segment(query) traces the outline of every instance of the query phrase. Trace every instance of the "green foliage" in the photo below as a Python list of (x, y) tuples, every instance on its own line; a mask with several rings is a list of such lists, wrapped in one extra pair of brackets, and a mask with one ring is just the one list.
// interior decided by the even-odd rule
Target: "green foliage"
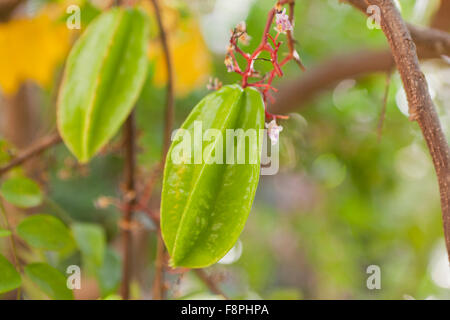
[[(228, 252), (237, 240), (244, 226), (251, 208), (259, 179), (261, 144), (259, 133), (264, 124), (264, 107), (261, 95), (257, 90), (249, 88), (244, 90), (236, 85), (224, 87), (204, 98), (193, 110), (182, 126), (195, 140), (195, 121), (201, 121), (203, 131), (213, 128), (221, 132), (218, 136), (210, 137), (210, 143), (202, 146), (189, 144), (188, 147), (192, 156), (186, 163), (177, 164), (172, 160), (179, 155), (180, 149), (186, 146), (182, 134), (175, 137), (167, 157), (164, 175), (161, 210), (161, 226), (163, 237), (171, 257), (171, 264), (175, 267), (181, 266), (195, 268), (205, 267), (216, 262)], [(226, 129), (252, 129), (256, 131), (254, 143), (250, 143), (248, 148), (244, 138), (236, 143), (236, 138), (231, 145), (231, 149), (226, 149)], [(226, 164), (229, 153), (234, 152), (233, 156), (246, 154), (245, 164), (237, 164), (236, 160), (231, 164)], [(254, 164), (250, 164), (249, 154), (256, 155), (257, 160)], [(203, 155), (203, 160), (199, 163), (193, 157), (199, 154)], [(213, 160), (218, 154), (223, 154), (223, 158)], [(217, 160), (222, 164), (213, 163)]]
[(121, 261), (120, 256), (113, 250), (108, 247), (105, 251), (105, 254), (102, 266), (99, 268), (97, 278), (98, 278), (102, 297), (106, 297), (114, 293), (117, 289), (120, 283), (121, 277)]
[(104, 255), (105, 255), (106, 238), (103, 229), (99, 226), (95, 224), (82, 223), (78, 223), (73, 225), (72, 229), (76, 241), (84, 259), (85, 259), (85, 263), (99, 267), (103, 264)]
[(0, 294), (13, 290), (17, 288), (21, 285), (21, 278), (20, 274), (16, 271), (15, 267), (2, 255), (0, 253)]
[(58, 300), (73, 300), (73, 295), (72, 291), (68, 289), (66, 279), (63, 274), (56, 269), (45, 263), (33, 263), (25, 266), (25, 274), (44, 292), (51, 298)]
[(67, 146), (81, 162), (86, 162), (106, 144), (118, 130), (131, 111), (138, 97), (146, 77), (148, 61), (147, 54), (147, 47), (149, 23), (146, 15), (138, 9), (127, 9), (115, 8), (101, 15), (92, 22), (74, 46), (67, 61), (64, 78), (58, 98), (58, 128)]
[(0, 238), (7, 237), (11, 235), (11, 232), (8, 230), (4, 229), (0, 229)]
[(26, 218), (17, 226), (17, 233), (30, 245), (36, 248), (48, 250), (61, 250), (73, 245), (74, 242), (69, 229), (58, 219), (50, 215), (44, 214), (37, 214)]
[(40, 189), (38, 185), (33, 181), (27, 178), (23, 177), (15, 177), (7, 180), (3, 183), (0, 189), (0, 193), (4, 198), (8, 202), (18, 207), (27, 208), (34, 207), (38, 205), (42, 202), (42, 194)]
[[(102, 196), (116, 197), (117, 193), (117, 185), (121, 182), (122, 176), (122, 160), (117, 156), (111, 155), (109, 156), (95, 157), (85, 167), (89, 174), (82, 174), (75, 170), (69, 172), (69, 177), (63, 180), (58, 177), (59, 172), (67, 170), (63, 165), (53, 167), (49, 184), (49, 196), (54, 202), (42, 209), (51, 214), (57, 214), (57, 207), (64, 209), (72, 220), (96, 223), (103, 225), (108, 236), (115, 236), (117, 229), (117, 223), (119, 215), (118, 209), (112, 206), (108, 208), (96, 208), (94, 200)], [(63, 151), (58, 160), (61, 164), (69, 156), (67, 150)], [(72, 191), (77, 189), (77, 193)]]

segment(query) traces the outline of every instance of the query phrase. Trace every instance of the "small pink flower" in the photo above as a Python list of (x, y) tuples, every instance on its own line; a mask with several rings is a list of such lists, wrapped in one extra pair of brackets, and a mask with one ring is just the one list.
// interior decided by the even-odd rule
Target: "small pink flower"
[(208, 90), (218, 90), (222, 87), (222, 83), (218, 78), (214, 78), (214, 80), (211, 76), (209, 79), (209, 83), (206, 86)]
[(236, 38), (240, 43), (244, 45), (248, 45), (251, 39), (246, 30), (246, 25), (245, 21), (241, 21), (243, 22), (238, 23), (235, 28), (232, 32), (232, 36)]
[(234, 71), (233, 58), (232, 60), (231, 56), (227, 55), (224, 62), (228, 72), (232, 72)]
[(245, 21), (241, 21), (241, 22), (237, 24), (235, 29), (237, 33), (246, 33), (246, 23)]
[(266, 123), (265, 126), (267, 129), (268, 135), (271, 141), (271, 144), (274, 145), (278, 142), (279, 138), (279, 134), (283, 129), (283, 127), (282, 126), (278, 126), (275, 120), (272, 120), (270, 123)]
[(247, 33), (243, 33), (239, 36), (238, 40), (239, 38), (240, 43), (246, 46), (250, 43), (251, 38), (252, 37), (247, 34)]
[(293, 29), (292, 25), (289, 19), (289, 17), (286, 13), (286, 10), (285, 7), (281, 13), (276, 13), (276, 25), (275, 30), (280, 33), (286, 33), (286, 31), (292, 31)]

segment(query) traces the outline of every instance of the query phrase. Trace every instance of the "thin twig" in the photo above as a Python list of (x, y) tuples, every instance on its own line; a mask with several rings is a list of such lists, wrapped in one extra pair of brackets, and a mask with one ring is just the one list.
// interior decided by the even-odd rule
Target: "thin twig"
[(25, 150), (6, 165), (0, 168), (0, 176), (1, 176), (10, 170), (20, 165), (49, 148), (55, 145), (60, 143), (62, 140), (58, 133), (53, 133), (52, 135), (46, 136), (42, 138), (30, 147)]
[(439, 184), (444, 228), (447, 250), (450, 258), (450, 148), (442, 129), (438, 115), (428, 90), (428, 86), (424, 75), (420, 69), (415, 45), (412, 39), (407, 27), (394, 3), (390, 0), (368, 0), (367, 4), (377, 5), (381, 10), (381, 27), (388, 41), (404, 86), (409, 106), (410, 120), (417, 121), (421, 129), (431, 155), (436, 172)]
[(163, 150), (162, 163), (165, 163), (165, 158), (169, 148), (171, 140), (171, 133), (173, 125), (174, 119), (174, 88), (173, 69), (173, 65), (171, 59), (170, 48), (161, 15), (161, 10), (159, 6), (158, 0), (150, 0), (153, 5), (158, 26), (159, 30), (161, 43), (164, 55), (166, 65), (167, 75), (167, 88), (166, 97), (165, 120), (164, 131)]
[(450, 31), (450, 1), (446, 0), (442, 0), (439, 8), (435, 14), (432, 20), (431, 25), (433, 28), (445, 31)]
[(14, 12), (19, 6), (20, 5), (26, 1), (24, 0), (12, 0), (8, 1), (0, 1), (0, 22), (4, 22), (9, 20)]
[(123, 250), (123, 269), (121, 293), (124, 300), (129, 299), (129, 295), (132, 266), (132, 232), (131, 228), (133, 212), (136, 197), (135, 186), (135, 180), (136, 134), (134, 112), (134, 110), (128, 118), (124, 127), (125, 162), (125, 201), (122, 224), (123, 224), (122, 232)]
[[(296, 42), (293, 36), (293, 31), (289, 30), (288, 29), (287, 33), (289, 52), (289, 58), (294, 60), (304, 73), (305, 70), (306, 72), (306, 68), (302, 62), (295, 48), (295, 44)], [(289, 3), (289, 21), (290, 21), (293, 26), (294, 24), (294, 18), (295, 4), (295, 0), (291, 0)]]
[(378, 123), (377, 130), (377, 137), (379, 143), (381, 140), (383, 127), (387, 106), (388, 97), (389, 93), (392, 72), (387, 72), (386, 75), (386, 80), (385, 89), (384, 93), (382, 106)]
[[(167, 77), (167, 84), (166, 101), (163, 146), (159, 172), (157, 173), (162, 173), (171, 140), (171, 133), (174, 121), (174, 85), (173, 70), (170, 52), (170, 48), (161, 15), (161, 10), (159, 6), (158, 0), (151, 0), (154, 9), (157, 22), (159, 28), (160, 38), (166, 63)], [(157, 250), (155, 266), (155, 277), (153, 287), (153, 299), (164, 299), (165, 294), (164, 271), (164, 265), (165, 247), (160, 232), (158, 232), (157, 241)], [(153, 187), (155, 179), (154, 177), (150, 177), (149, 183), (147, 185), (147, 190), (151, 190)], [(150, 192), (147, 191), (146, 197), (149, 197)]]
[(207, 275), (204, 269), (193, 269), (193, 270), (196, 274), (205, 284), (212, 293), (223, 296), (224, 298), (228, 300), (229, 299), (225, 293), (221, 290), (217, 284), (211, 277)]

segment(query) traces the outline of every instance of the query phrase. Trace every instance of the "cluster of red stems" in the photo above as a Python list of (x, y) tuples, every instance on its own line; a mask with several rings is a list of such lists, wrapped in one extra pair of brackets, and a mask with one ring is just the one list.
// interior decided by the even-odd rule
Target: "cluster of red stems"
[[(278, 118), (283, 119), (289, 118), (287, 116), (277, 115), (269, 113), (267, 109), (268, 102), (273, 103), (275, 100), (270, 91), (278, 92), (272, 85), (275, 76), (282, 77), (283, 75), (282, 67), (291, 60), (295, 60), (304, 72), (305, 69), (298, 54), (294, 47), (294, 41), (292, 36), (293, 26), (293, 20), (294, 2), (287, 0), (280, 0), (269, 12), (267, 21), (262, 38), (261, 42), (252, 54), (245, 53), (239, 46), (238, 41), (244, 45), (248, 44), (249, 37), (246, 30), (246, 26), (245, 22), (241, 22), (233, 29), (225, 61), (228, 72), (234, 72), (242, 76), (241, 87), (256, 87), (261, 91), (265, 105), (265, 109), (266, 117), (274, 120)], [(269, 61), (274, 68), (266, 74), (262, 75), (254, 68), (255, 61), (259, 59)], [(288, 39), (289, 53), (280, 63), (278, 59), (279, 50), (283, 42), (278, 40), (281, 34), (286, 34)], [(236, 53), (240, 54), (246, 61), (246, 66), (243, 70), (239, 65), (236, 57)], [(270, 59), (259, 58), (260, 54), (265, 51), (270, 54)], [(275, 18), (275, 34), (274, 38), (270, 33), (270, 29)], [(289, 4), (290, 10), (289, 15), (286, 14), (286, 8), (282, 9), (284, 4)], [(256, 78), (260, 80), (250, 82), (250, 78)]]

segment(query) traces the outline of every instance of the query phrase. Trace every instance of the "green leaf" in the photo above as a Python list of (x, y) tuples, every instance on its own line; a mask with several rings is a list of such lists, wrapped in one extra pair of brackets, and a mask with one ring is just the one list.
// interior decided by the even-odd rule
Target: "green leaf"
[[(163, 238), (171, 256), (171, 266), (178, 267), (200, 268), (208, 266), (218, 261), (233, 247), (243, 229), (251, 208), (259, 179), (262, 138), (259, 131), (264, 126), (264, 104), (260, 93), (252, 88), (243, 89), (235, 84), (234, 86), (226, 86), (204, 98), (193, 110), (182, 126), (191, 135), (185, 135), (182, 130), (177, 132), (168, 154), (164, 174), (161, 209), (161, 226)], [(199, 135), (195, 132), (204, 132), (208, 129), (217, 129), (220, 134), (201, 144), (189, 140), (198, 141)], [(242, 129), (240, 139), (227, 139), (226, 129)], [(186, 160), (190, 154), (183, 154), (186, 144), (191, 154), (191, 163), (179, 163), (180, 158)], [(244, 143), (251, 139), (245, 138), (248, 129), (254, 129), (253, 143)], [(238, 162), (238, 155), (245, 155), (245, 161)], [(194, 159), (202, 154), (204, 159)], [(219, 163), (211, 163), (213, 158)], [(198, 127), (201, 122), (201, 131)], [(220, 158), (220, 150), (223, 154)]]
[(25, 274), (45, 293), (51, 298), (59, 300), (73, 300), (73, 293), (67, 286), (67, 281), (64, 275), (59, 271), (53, 267), (45, 263), (33, 263), (25, 266)]
[(42, 202), (42, 194), (38, 185), (33, 181), (27, 178), (23, 177), (17, 177), (6, 180), (2, 185), (0, 189), (0, 194), (4, 197), (6, 201), (18, 207), (25, 208), (34, 207), (38, 205)]
[(87, 263), (92, 263), (97, 266), (102, 266), (105, 250), (106, 238), (103, 229), (99, 226), (95, 224), (85, 223), (77, 223), (72, 228), (75, 239), (82, 254)]
[(148, 61), (147, 52), (149, 29), (148, 17), (140, 9), (132, 9), (114, 8), (98, 17), (91, 23), (72, 49), (67, 61), (63, 80), (58, 98), (57, 115), (58, 128), (64, 141), (67, 146), (81, 162), (86, 162), (100, 150), (115, 134), (130, 113), (140, 93), (146, 77)]
[(101, 296), (106, 297), (114, 293), (117, 289), (120, 283), (121, 279), (121, 260), (119, 256), (116, 252), (109, 248), (105, 249), (105, 256), (103, 261), (103, 265), (99, 268), (98, 273), (98, 278), (101, 291)]
[(0, 229), (0, 238), (5, 237), (7, 237), (11, 235), (11, 232), (8, 230), (4, 229)]
[(21, 285), (21, 278), (20, 274), (16, 271), (15, 267), (2, 255), (0, 253), (0, 294), (13, 290), (17, 288)]
[(17, 226), (17, 233), (30, 245), (38, 249), (53, 250), (60, 250), (74, 244), (70, 231), (64, 224), (62, 221), (50, 215), (44, 214), (37, 214), (26, 218)]

